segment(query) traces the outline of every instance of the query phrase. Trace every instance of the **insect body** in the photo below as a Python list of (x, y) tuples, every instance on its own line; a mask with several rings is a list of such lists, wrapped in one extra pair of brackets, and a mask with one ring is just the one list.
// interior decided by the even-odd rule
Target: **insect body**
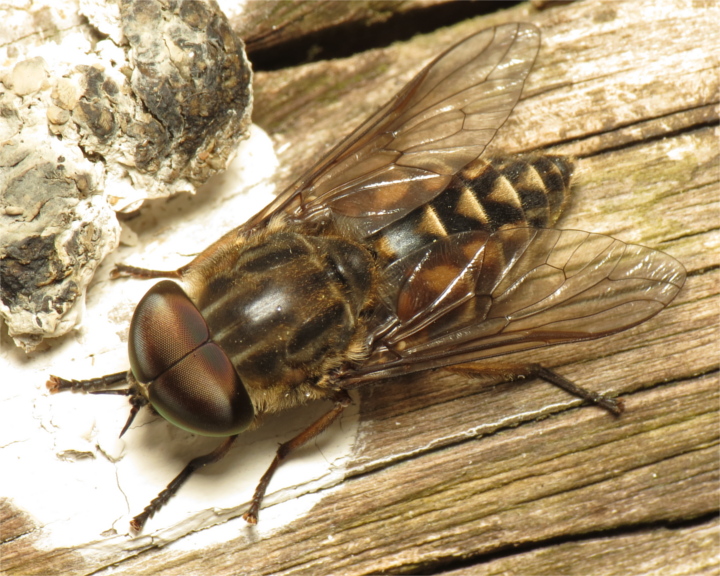
[[(171, 497), (194, 470), (224, 456), (239, 433), (254, 425), (260, 415), (321, 398), (335, 400), (335, 408), (282, 446), (258, 486), (245, 520), (255, 523), (263, 496), (274, 470), (288, 454), (328, 427), (349, 403), (348, 390), (385, 378), (463, 363), (469, 371), (538, 376), (618, 414), (622, 408), (617, 401), (576, 386), (558, 374), (537, 365), (477, 364), (480, 360), (535, 347), (598, 337), (631, 327), (654, 315), (670, 302), (684, 283), (685, 271), (678, 262), (663, 253), (588, 232), (551, 229), (568, 199), (573, 162), (563, 157), (539, 155), (504, 157), (482, 154), (517, 102), (539, 47), (539, 31), (530, 24), (510, 24), (482, 31), (455, 45), (429, 65), (392, 100), (259, 214), (229, 233), (177, 271), (163, 272), (118, 265), (117, 273), (144, 278), (166, 278), (152, 287), (136, 308), (129, 332), (130, 371), (83, 382), (51, 377), (47, 385), (55, 392), (68, 389), (127, 395), (133, 407), (123, 434), (139, 409), (147, 404), (172, 423), (197, 434), (227, 438), (215, 451), (193, 460), (131, 524), (136, 531)], [(124, 380), (128, 388), (112, 388)]]

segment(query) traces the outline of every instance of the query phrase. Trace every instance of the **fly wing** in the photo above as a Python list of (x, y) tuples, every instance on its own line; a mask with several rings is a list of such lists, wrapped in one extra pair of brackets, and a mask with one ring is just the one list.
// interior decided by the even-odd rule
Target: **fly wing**
[(512, 23), (485, 30), (467, 38), (444, 53), (423, 70), (385, 106), (372, 116), (334, 150), (267, 207), (248, 222), (247, 227), (259, 226), (280, 210), (295, 218), (306, 219), (330, 213), (347, 234), (361, 238), (373, 233), (437, 196), (448, 184), (452, 176), (480, 155), (510, 114), (520, 96), (524, 82), (535, 60), (540, 40), (539, 30), (531, 24)]
[(685, 282), (685, 270), (679, 262), (666, 254), (637, 245), (627, 244), (608, 236), (573, 230), (514, 228), (493, 233), (465, 232), (450, 236), (389, 266), (385, 272), (388, 286), (396, 287), (384, 295), (384, 322), (378, 330), (373, 352), (367, 362), (345, 380), (344, 385), (352, 387), (371, 380), (481, 359), (552, 344), (597, 338), (635, 326), (662, 310), (675, 296)]

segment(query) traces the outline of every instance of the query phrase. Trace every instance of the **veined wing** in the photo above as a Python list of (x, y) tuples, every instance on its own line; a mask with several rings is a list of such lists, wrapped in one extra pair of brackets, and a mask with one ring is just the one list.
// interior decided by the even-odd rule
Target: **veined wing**
[(539, 30), (531, 24), (515, 23), (487, 29), (467, 38), (444, 53), (423, 70), (385, 106), (372, 116), (327, 156), (242, 228), (247, 229), (263, 224), (276, 212), (283, 211), (295, 218), (312, 218), (330, 213), (347, 233), (359, 238), (373, 233), (437, 196), (459, 170), (480, 155), (510, 114), (520, 96), (524, 82), (535, 60), (540, 40)]
[(573, 230), (514, 228), (490, 234), (479, 232), (462, 232), (438, 241), (430, 247), (395, 262), (385, 272), (392, 291), (385, 294), (386, 321), (367, 362), (343, 382), (350, 387), (375, 379), (482, 359), (541, 346), (601, 337), (635, 326), (659, 312), (673, 299), (684, 283), (686, 274), (682, 265), (667, 254), (637, 245), (627, 244), (608, 236)]

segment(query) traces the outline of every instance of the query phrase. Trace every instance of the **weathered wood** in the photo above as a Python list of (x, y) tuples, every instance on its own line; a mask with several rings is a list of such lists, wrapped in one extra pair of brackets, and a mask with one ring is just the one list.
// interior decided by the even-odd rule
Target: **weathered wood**
[(233, 523), (203, 531), (204, 546), (179, 541), (176, 546), (157, 548), (142, 538), (114, 559), (84, 550), (42, 550), (33, 544), (42, 534), (23, 521), (15, 528), (3, 522), (2, 569), (9, 574), (90, 573), (137, 574), (345, 574), (438, 572), (488, 574), (718, 574), (718, 510), (720, 417), (718, 413), (717, 345), (720, 161), (718, 125), (720, 33), (713, 24), (719, 16), (716, 4), (675, 0), (659, 9), (653, 0), (608, 3), (588, 2), (558, 7), (538, 16), (526, 5), (357, 57), (257, 75), (255, 120), (276, 139), (283, 169), (278, 181), (285, 184), (398, 89), (429, 58), (460, 37), (501, 21), (531, 20), (541, 27), (544, 42), (524, 96), (496, 144), (513, 152), (540, 147), (580, 156), (573, 202), (559, 226), (607, 233), (664, 250), (681, 260), (690, 272), (685, 288), (667, 310), (639, 327), (607, 339), (525, 353), (522, 359), (545, 363), (582, 385), (626, 398), (626, 414), (616, 419), (541, 382), (478, 381), (441, 371), (382, 384), (361, 393), (361, 429), (345, 482), (328, 492), (309, 515), (263, 538)]
[(246, 40), (249, 50), (256, 52), (279, 46), (307, 37), (349, 26), (369, 26), (386, 22), (392, 17), (442, 4), (447, 4), (449, 0), (356, 0), (351, 2), (334, 0), (325, 1), (321, 10), (313, 3), (302, 0), (285, 0), (281, 2), (268, 2), (264, 0), (251, 0), (246, 2), (243, 11), (233, 19), (233, 26)]
[[(715, 500), (705, 497), (717, 488), (718, 390), (713, 376), (643, 392), (628, 398), (628, 413), (634, 417), (615, 419), (597, 410), (574, 410), (481, 439), (472, 438), (410, 458), (377, 472), (349, 480), (340, 490), (328, 496), (310, 517), (264, 541), (252, 542), (240, 538), (206, 550), (200, 556), (158, 552), (129, 562), (119, 573), (150, 574), (162, 563), (165, 574), (224, 573), (237, 566), (254, 574), (300, 574), (325, 573), (332, 558), (332, 573), (359, 574), (383, 572), (412, 573), (475, 556), (479, 558), (517, 545), (547, 542), (557, 538), (640, 525), (706, 515), (717, 507)], [(709, 562), (712, 552), (703, 552)]]
[[(636, 533), (594, 538), (543, 547), (527, 552), (514, 553), (507, 550), (507, 556), (477, 566), (440, 573), (446, 576), (487, 576), (517, 574), (583, 576), (590, 574), (597, 576), (651, 576), (697, 576), (718, 574), (717, 565), (714, 555), (720, 546), (720, 525), (716, 519), (698, 526), (651, 529), (646, 531), (639, 529)], [(665, 550), (670, 550), (685, 561), (670, 565), (666, 564)]]

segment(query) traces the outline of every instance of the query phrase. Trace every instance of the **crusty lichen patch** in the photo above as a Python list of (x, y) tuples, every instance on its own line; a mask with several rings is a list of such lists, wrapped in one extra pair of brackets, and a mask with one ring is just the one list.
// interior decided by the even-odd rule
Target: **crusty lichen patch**
[(44, 338), (64, 335), (80, 321), (86, 287), (102, 259), (118, 245), (120, 231), (115, 212), (137, 209), (145, 199), (166, 197), (181, 192), (192, 192), (214, 174), (222, 170), (249, 126), (252, 101), (250, 66), (241, 40), (235, 35), (214, 0), (168, 3), (155, 0), (132, 0), (118, 4), (97, 0), (86, 0), (79, 4), (90, 23), (78, 19), (71, 28), (53, 6), (45, 7), (43, 23), (33, 20), (28, 31), (0, 47), (0, 227), (0, 313), (16, 343), (29, 351)]

